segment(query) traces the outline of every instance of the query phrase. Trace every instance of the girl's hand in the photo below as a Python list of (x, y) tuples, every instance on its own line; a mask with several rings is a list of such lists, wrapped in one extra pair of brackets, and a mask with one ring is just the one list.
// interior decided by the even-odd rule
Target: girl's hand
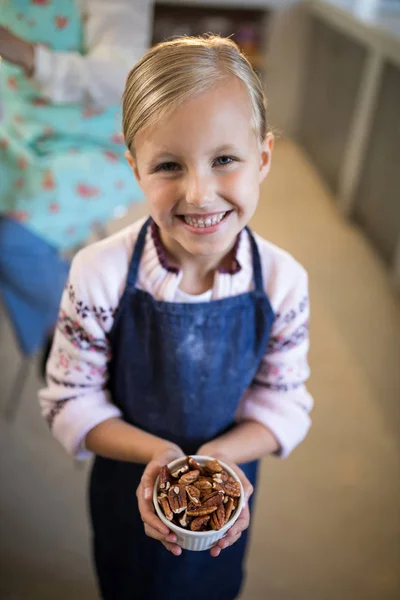
[(244, 492), (244, 505), (239, 517), (232, 527), (228, 531), (225, 537), (218, 541), (215, 546), (212, 547), (210, 551), (211, 556), (218, 557), (221, 551), (234, 544), (241, 536), (243, 531), (249, 527), (250, 519), (250, 513), (248, 505), (248, 501), (254, 490), (252, 485), (238, 465), (234, 463), (230, 462), (229, 458), (219, 452), (213, 452), (212, 448), (211, 444), (206, 444), (199, 448), (196, 454), (210, 456), (217, 459), (220, 459), (235, 471), (239, 478), (242, 484)]
[(152, 460), (148, 463), (142, 476), (140, 484), (137, 490), (137, 496), (139, 509), (146, 533), (148, 536), (160, 541), (165, 547), (168, 550), (178, 557), (183, 550), (176, 543), (176, 535), (156, 516), (153, 501), (153, 490), (155, 481), (159, 473), (161, 467), (178, 458), (186, 456), (178, 446), (175, 447), (171, 445), (164, 450), (160, 451), (153, 455)]
[(34, 68), (34, 45), (31, 43), (15, 35), (10, 30), (0, 25), (0, 56), (5, 60), (23, 68), (27, 76), (31, 76)]

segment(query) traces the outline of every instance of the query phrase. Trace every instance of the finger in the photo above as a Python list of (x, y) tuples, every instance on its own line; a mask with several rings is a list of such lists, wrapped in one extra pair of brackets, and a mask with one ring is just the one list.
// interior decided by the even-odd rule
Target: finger
[(152, 499), (154, 484), (157, 477), (160, 471), (160, 465), (154, 461), (151, 461), (147, 466), (143, 473), (141, 480), (141, 485), (144, 491), (144, 496), (147, 501)]
[(247, 504), (250, 498), (254, 491), (254, 487), (248, 482), (247, 484), (243, 484), (243, 481), (242, 483), (244, 491), (244, 506), (247, 506)]
[(243, 471), (239, 466), (235, 465), (233, 467), (237, 474), (238, 475), (243, 487), (244, 493), (244, 498), (246, 503), (246, 505), (248, 500), (253, 493), (254, 492), (254, 488)]
[(219, 556), (222, 550), (219, 545), (215, 545), (217, 546), (212, 547), (210, 551), (211, 556), (215, 558)]
[(164, 541), (174, 543), (178, 540), (177, 539), (176, 535), (172, 532), (171, 532), (166, 535), (165, 535), (161, 533), (156, 529), (152, 527), (146, 523), (144, 526), (145, 531), (146, 535), (147, 535), (152, 538), (160, 541)]
[(145, 500), (142, 486), (140, 485), (138, 489), (137, 497), (138, 499), (138, 506), (141, 517), (144, 523), (150, 526), (158, 531), (165, 536), (170, 532), (168, 527), (162, 523), (162, 521), (156, 516), (152, 502), (153, 501)]
[(151, 501), (153, 496), (153, 489), (149, 483), (145, 484), (148, 487), (144, 487), (143, 483), (143, 479), (142, 477), (141, 482), (136, 491), (136, 494), (139, 501), (139, 498), (143, 497), (145, 501)]
[(142, 508), (143, 509), (139, 509), (141, 514), (142, 521), (147, 525), (160, 532), (164, 536), (168, 535), (170, 532), (169, 528), (152, 512), (146, 510)]
[(244, 492), (244, 498), (246, 502), (250, 497), (254, 491), (254, 489), (243, 470), (236, 464), (231, 462), (224, 459), (224, 461), (238, 476), (242, 484)]
[(218, 541), (217, 543), (210, 551), (211, 556), (216, 558), (220, 555), (221, 551), (234, 544), (241, 537), (242, 533), (240, 532), (233, 537), (229, 538), (224, 538)]
[(169, 551), (176, 556), (180, 556), (182, 552), (182, 550), (180, 546), (179, 545), (167, 542), (162, 542), (165, 548)]
[(239, 532), (238, 534), (232, 537), (227, 537), (223, 539), (218, 542), (218, 547), (222, 550), (223, 550), (231, 546), (239, 540), (243, 532)]
[(230, 537), (234, 536), (238, 533), (248, 528), (250, 523), (250, 513), (247, 506), (247, 508), (243, 509), (238, 519), (228, 531), (226, 537)]

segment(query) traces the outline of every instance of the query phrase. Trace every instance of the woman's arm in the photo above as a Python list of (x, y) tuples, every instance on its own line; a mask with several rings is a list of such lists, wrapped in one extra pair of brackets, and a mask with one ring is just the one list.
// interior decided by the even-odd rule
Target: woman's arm
[(18, 37), (0, 27), (0, 52), (4, 59), (22, 67), (28, 75), (33, 77), (43, 95), (55, 103), (90, 102), (101, 108), (119, 103), (127, 74), (132, 67), (142, 56), (149, 46), (151, 37), (152, 7), (152, 0), (87, 0), (85, 15), (83, 15), (86, 52), (83, 56), (77, 52), (61, 52), (53, 51), (39, 44), (32, 44)]
[(151, 0), (88, 0), (84, 24), (86, 52), (83, 56), (77, 53), (53, 52), (40, 45), (36, 46), (35, 55), (35, 69), (34, 76), (42, 91), (50, 100), (60, 103), (90, 101), (101, 108), (119, 103), (128, 72), (149, 47), (151, 36), (152, 4)]
[(0, 57), (5, 60), (23, 69), (28, 77), (32, 75), (34, 67), (34, 61), (35, 48), (33, 44), (17, 36), (3, 26), (0, 26)]

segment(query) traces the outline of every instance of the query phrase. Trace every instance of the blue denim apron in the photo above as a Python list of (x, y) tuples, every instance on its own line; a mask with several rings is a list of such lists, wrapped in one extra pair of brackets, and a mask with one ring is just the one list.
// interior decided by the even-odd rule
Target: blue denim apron
[[(110, 336), (112, 352), (109, 386), (113, 400), (121, 410), (126, 421), (147, 431), (176, 443), (188, 454), (196, 453), (199, 446), (232, 428), (240, 399), (251, 384), (267, 346), (274, 314), (264, 290), (259, 251), (252, 235), (254, 290), (240, 295), (205, 303), (176, 303), (157, 301), (148, 293), (135, 288), (149, 220), (140, 232), (130, 265), (126, 286)], [(145, 465), (116, 461), (97, 457), (92, 472), (90, 490), (90, 504), (93, 529), (94, 555), (100, 587), (104, 600), (232, 600), (238, 596), (243, 576), (243, 564), (247, 535), (243, 534), (239, 541), (215, 559), (207, 552), (184, 551), (180, 557), (175, 557), (158, 542), (145, 535), (135, 496)], [(255, 487), (257, 474), (257, 461), (240, 465)]]

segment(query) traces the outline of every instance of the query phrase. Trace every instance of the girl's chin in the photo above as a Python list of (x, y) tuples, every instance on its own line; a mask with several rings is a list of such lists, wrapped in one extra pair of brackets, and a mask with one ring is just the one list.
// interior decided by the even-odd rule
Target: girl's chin
[(203, 238), (196, 240), (182, 240), (181, 246), (186, 252), (195, 256), (205, 258), (210, 257), (222, 257), (230, 251), (235, 243), (236, 235), (234, 235), (222, 240), (206, 240)]

